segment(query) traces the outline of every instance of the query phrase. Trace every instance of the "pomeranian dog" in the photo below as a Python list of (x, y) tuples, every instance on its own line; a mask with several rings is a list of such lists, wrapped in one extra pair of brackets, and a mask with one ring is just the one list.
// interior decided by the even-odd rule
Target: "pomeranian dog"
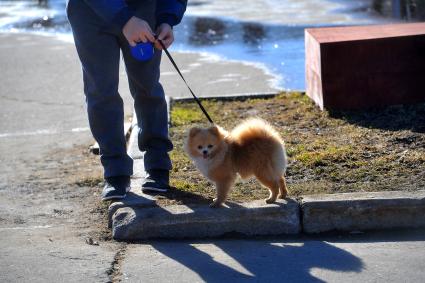
[(270, 196), (265, 200), (267, 204), (275, 202), (277, 197), (284, 198), (288, 195), (284, 175), (287, 165), (287, 160), (283, 140), (270, 124), (263, 120), (258, 118), (251, 118), (243, 122), (231, 131), (230, 133), (220, 127), (215, 125), (209, 128), (201, 128), (195, 127), (190, 129), (184, 146), (185, 151), (193, 161), (195, 165), (201, 173), (215, 184), (217, 192), (216, 197), (210, 207), (219, 207), (224, 203), (229, 192), (235, 181), (238, 174), (244, 179), (255, 176), (260, 183), (270, 190)]

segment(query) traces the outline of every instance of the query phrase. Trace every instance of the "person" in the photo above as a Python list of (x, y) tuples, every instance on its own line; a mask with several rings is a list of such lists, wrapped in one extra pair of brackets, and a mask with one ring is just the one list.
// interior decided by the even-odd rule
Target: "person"
[[(134, 107), (140, 130), (138, 134), (138, 147), (144, 154), (144, 164), (147, 175), (142, 186), (142, 191), (155, 191), (166, 192), (169, 187), (169, 171), (172, 166), (168, 153), (174, 147), (168, 136), (168, 128), (167, 107), (163, 89), (159, 81), (161, 54), (161, 47), (154, 37), (153, 30), (166, 47), (170, 46), (174, 39), (172, 27), (180, 23), (187, 6), (187, 0), (68, 0), (66, 8), (67, 16), (70, 23), (78, 55), (82, 65), (84, 89), (90, 129), (100, 148), (101, 160), (104, 170), (105, 185), (102, 192), (102, 200), (124, 198), (130, 187), (130, 177), (133, 173), (133, 160), (127, 154), (123, 127), (124, 121), (123, 101), (118, 92), (120, 49), (123, 55), (131, 94), (134, 100)], [(154, 43), (155, 49), (153, 57), (147, 61), (138, 61), (132, 57), (130, 47), (141, 41)]]

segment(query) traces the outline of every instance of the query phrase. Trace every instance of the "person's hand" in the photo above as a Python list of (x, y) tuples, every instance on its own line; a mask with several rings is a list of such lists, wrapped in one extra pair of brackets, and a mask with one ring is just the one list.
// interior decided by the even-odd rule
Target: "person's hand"
[[(173, 43), (174, 39), (173, 31), (170, 25), (166, 23), (162, 23), (156, 30), (157, 38), (162, 41), (165, 47), (167, 48)], [(157, 40), (155, 43), (155, 47), (158, 49), (162, 50), (162, 47)]]
[(139, 18), (133, 16), (125, 25), (123, 28), (123, 33), (125, 37), (131, 46), (135, 46), (137, 43), (141, 41), (145, 43), (149, 41), (154, 43), (155, 39), (153, 33), (148, 23), (145, 21)]

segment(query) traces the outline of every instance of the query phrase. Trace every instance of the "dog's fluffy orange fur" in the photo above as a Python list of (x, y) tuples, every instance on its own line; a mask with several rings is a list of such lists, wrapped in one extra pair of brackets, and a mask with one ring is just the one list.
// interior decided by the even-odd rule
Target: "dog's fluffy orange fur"
[(217, 196), (211, 206), (218, 207), (224, 203), (228, 193), (235, 181), (238, 173), (244, 179), (255, 176), (259, 182), (269, 189), (271, 195), (265, 200), (267, 204), (275, 202), (277, 197), (281, 198), (285, 198), (287, 194), (286, 184), (284, 176), (287, 164), (287, 160), (283, 141), (279, 134), (274, 130), (270, 124), (261, 119), (255, 118), (251, 118), (243, 122), (231, 131), (230, 133), (216, 125), (209, 128), (201, 128), (195, 127), (190, 129), (185, 144), (185, 150), (201, 173), (216, 184)]

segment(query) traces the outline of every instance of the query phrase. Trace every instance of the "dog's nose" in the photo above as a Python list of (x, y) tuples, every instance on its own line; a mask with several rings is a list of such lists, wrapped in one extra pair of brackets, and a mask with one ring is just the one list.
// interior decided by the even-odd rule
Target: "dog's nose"
[(203, 154), (207, 154), (209, 152), (207, 150), (203, 150)]

